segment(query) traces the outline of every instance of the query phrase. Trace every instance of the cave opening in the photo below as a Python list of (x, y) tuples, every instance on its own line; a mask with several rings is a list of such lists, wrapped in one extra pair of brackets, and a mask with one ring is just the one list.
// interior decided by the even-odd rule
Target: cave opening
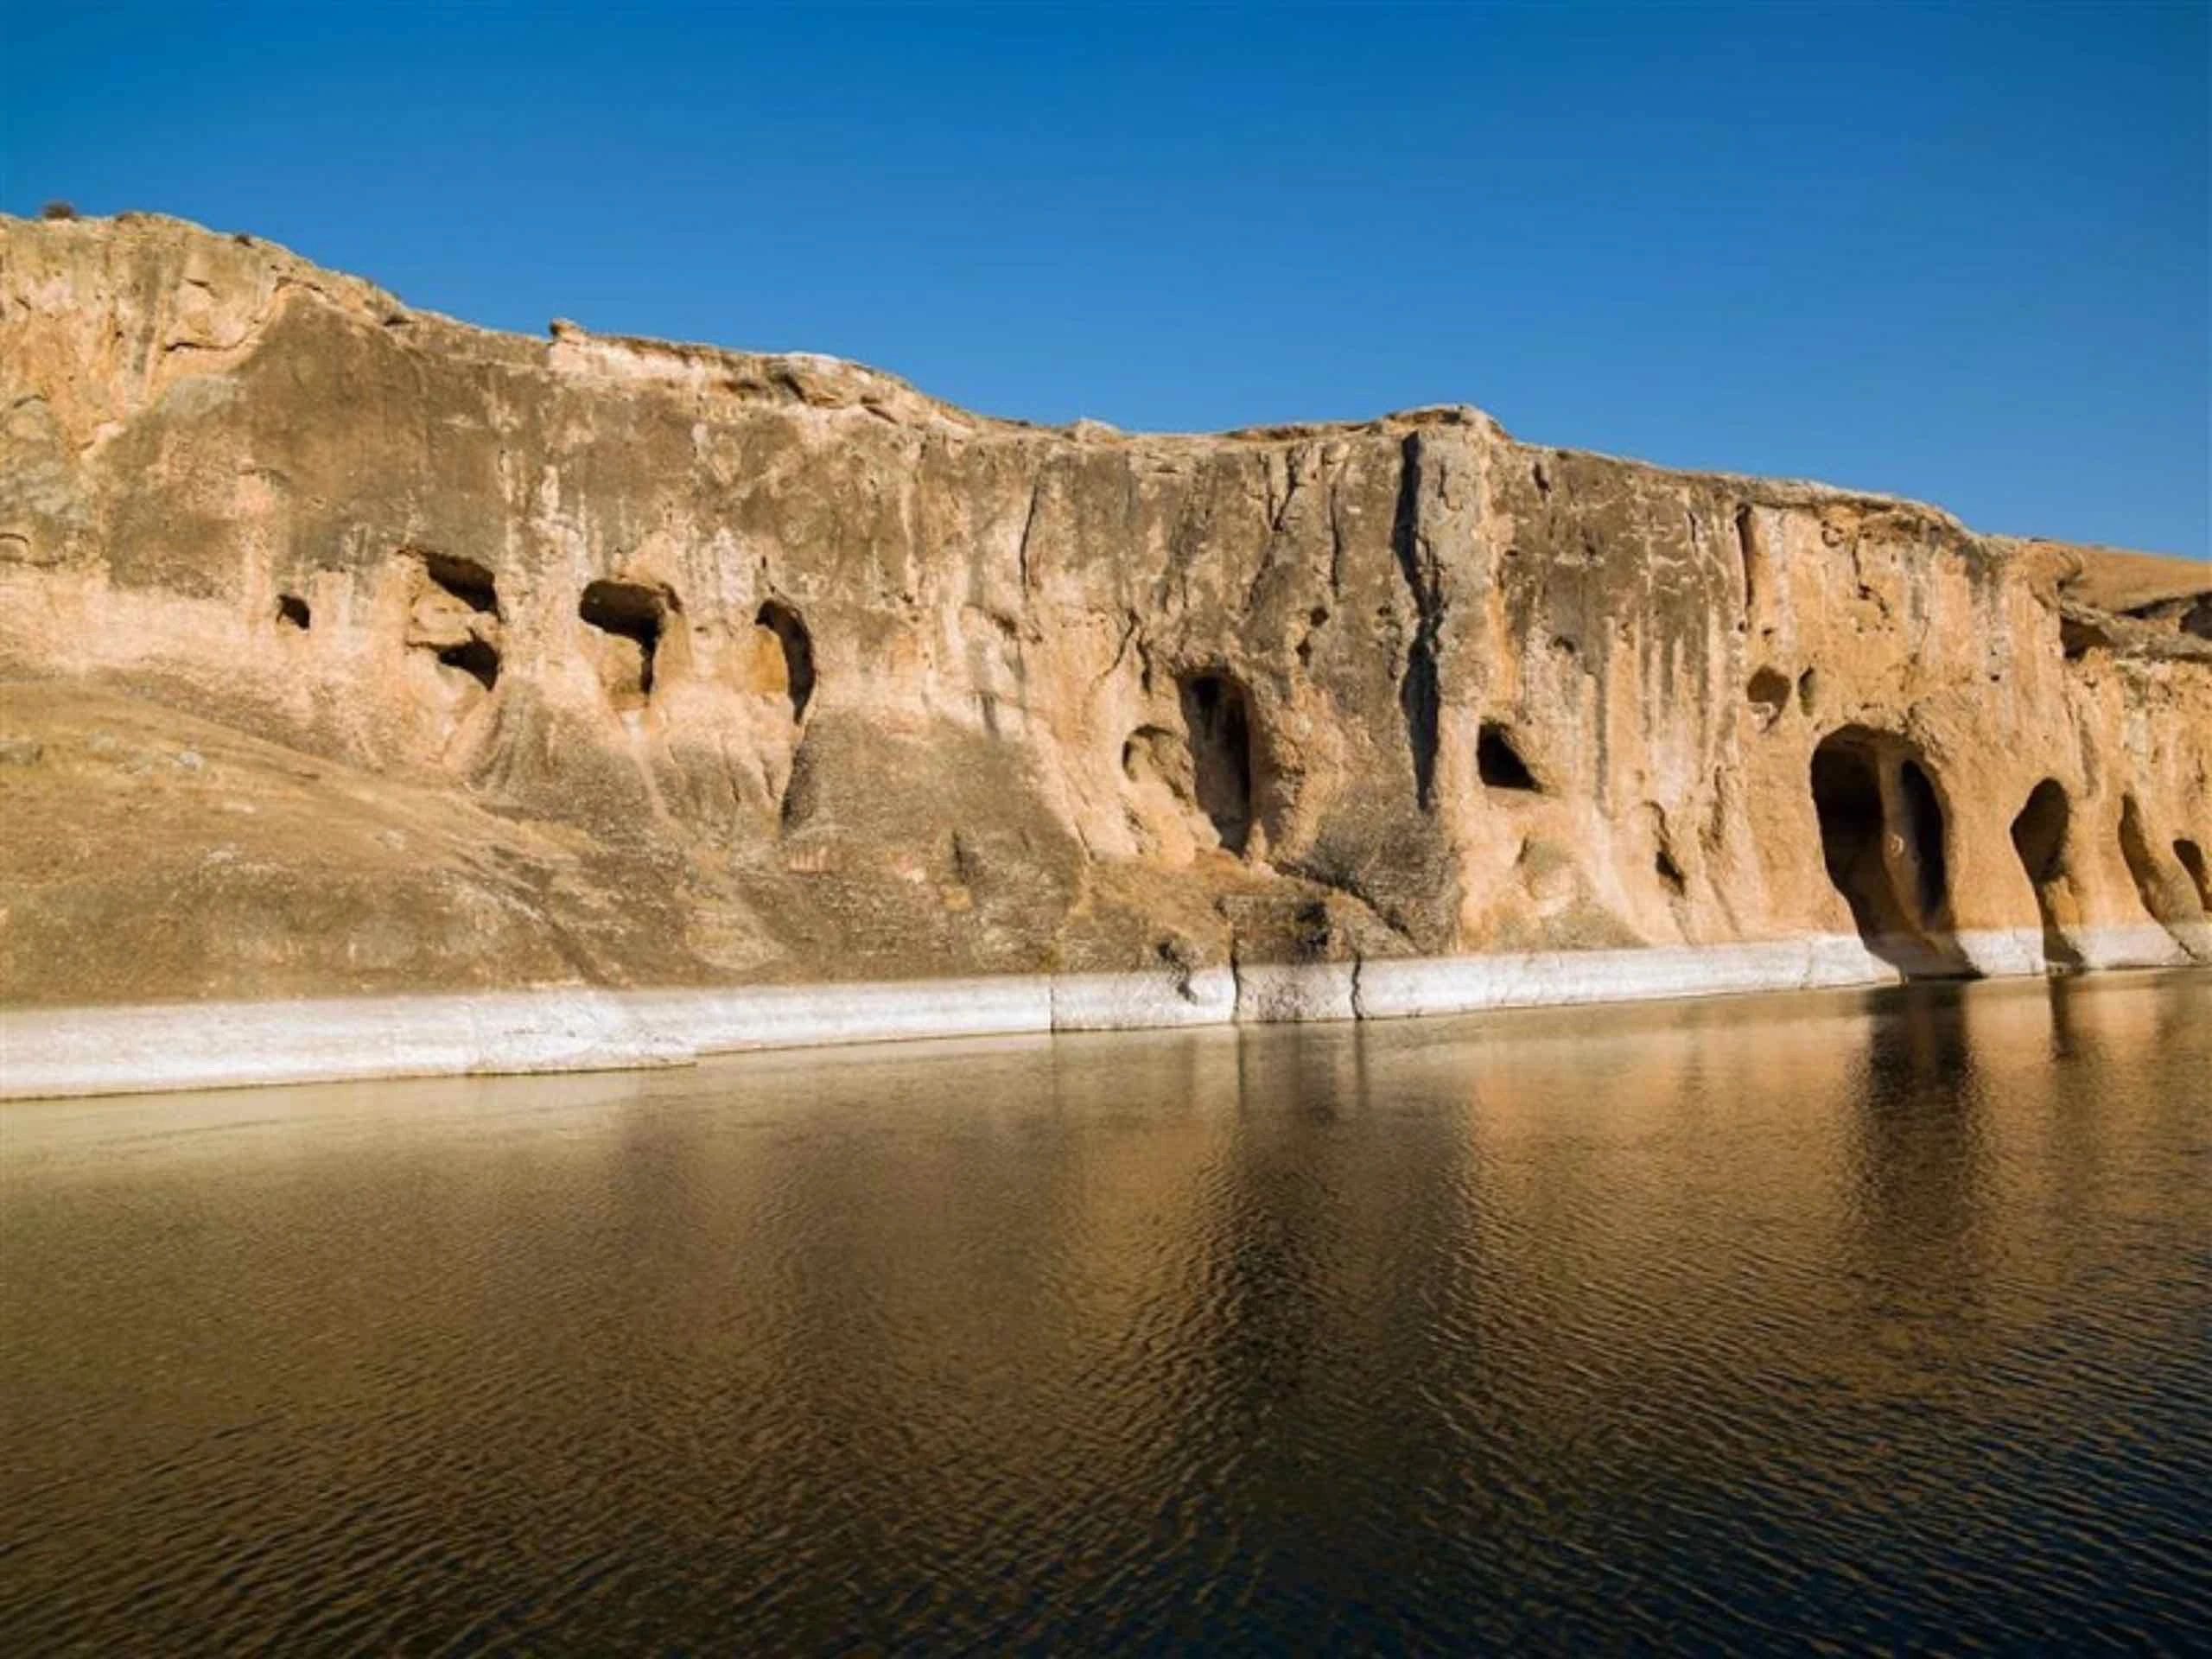
[(1919, 922), (1929, 927), (1939, 925), (1948, 906), (1948, 885), (1944, 842), (1945, 827), (1942, 808), (1934, 784), (1918, 761), (1906, 758), (1899, 767), (1898, 782), (1904, 833), (1912, 853)]
[(1249, 702), (1243, 688), (1226, 674), (1208, 672), (1189, 676), (1179, 681), (1179, 698), (1191, 753), (1194, 792), (1198, 805), (1211, 823), (1224, 850), (1241, 856), (1248, 845), (1251, 824), (1252, 765)]
[(276, 606), (276, 618), (280, 624), (299, 631), (308, 631), (311, 626), (311, 609), (307, 601), (299, 594), (287, 593), (279, 594)]
[(1943, 810), (1933, 781), (1899, 740), (1862, 728), (1846, 728), (1822, 740), (1812, 757), (1810, 781), (1827, 874), (1849, 906), (1858, 931), (1869, 950), (1911, 977), (1953, 976), (1967, 970), (1955, 944), (1942, 937), (1949, 924)]
[(2173, 844), (2174, 852), (2197, 890), (2201, 905), (2209, 916), (2212, 916), (2212, 868), (2209, 868), (2205, 855), (2200, 844), (2190, 838), (2177, 838)]
[(809, 632), (797, 611), (778, 600), (764, 601), (755, 615), (755, 624), (774, 634), (784, 658), (785, 684), (794, 721), (803, 717), (814, 693), (817, 679), (814, 652)]
[(494, 577), (487, 568), (472, 560), (415, 548), (402, 548), (399, 555), (420, 573), (413, 582), (404, 644), (427, 653), (440, 665), (467, 676), (486, 692), (494, 689), (502, 673), (501, 613)]
[(2033, 889), (2037, 902), (2045, 959), (2054, 968), (2071, 969), (2080, 968), (2082, 960), (2064, 936), (2058, 905), (2066, 876), (2065, 851), (2070, 821), (2070, 805), (2063, 787), (2054, 779), (2044, 779), (2035, 786), (2011, 827), (2011, 839)]
[(467, 558), (422, 550), (416, 554), (431, 582), (476, 613), (501, 616), (494, 575), (486, 566)]
[(1477, 747), (1478, 774), (1482, 784), (1488, 788), (1520, 792), (1541, 792), (1540, 784), (1518, 750), (1505, 726), (1497, 722), (1484, 722), (1479, 728)]
[(500, 672), (500, 657), (497, 648), (483, 639), (472, 638), (461, 644), (436, 650), (435, 653), (435, 660), (442, 665), (461, 671), (474, 679), (488, 692), (494, 688)]
[(662, 639), (674, 603), (664, 589), (645, 584), (602, 579), (587, 585), (577, 607), (581, 620), (609, 638), (601, 657), (601, 678), (617, 704), (636, 704), (650, 698), (655, 685)]

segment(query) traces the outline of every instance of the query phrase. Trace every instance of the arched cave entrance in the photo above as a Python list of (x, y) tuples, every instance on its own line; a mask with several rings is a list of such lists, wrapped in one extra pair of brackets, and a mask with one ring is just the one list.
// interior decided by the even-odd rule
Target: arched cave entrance
[(1224, 673), (1207, 672), (1185, 677), (1179, 683), (1181, 709), (1191, 751), (1194, 791), (1198, 804), (1212, 824), (1224, 850), (1241, 856), (1248, 844), (1251, 822), (1252, 765), (1248, 697), (1243, 687)]
[(802, 718), (815, 690), (816, 670), (810, 636), (798, 613), (779, 601), (768, 600), (760, 607), (755, 618), (756, 625), (771, 632), (778, 639), (784, 658), (787, 691), (794, 721)]
[(2071, 809), (2063, 787), (2055, 779), (2045, 779), (2035, 786), (2011, 827), (2011, 838), (2034, 891), (2038, 906), (2045, 959), (2053, 969), (2078, 969), (2082, 961), (2062, 931), (2060, 906), (2067, 874), (2065, 855)]
[(1957, 976), (1970, 971), (1951, 938), (1943, 809), (1934, 783), (1903, 739), (1853, 726), (1832, 734), (1816, 747), (1809, 772), (1827, 874), (1850, 907), (1857, 929), (1870, 950), (1911, 977)]
[(657, 586), (602, 579), (587, 585), (578, 604), (581, 620), (607, 637), (601, 643), (600, 668), (603, 686), (617, 708), (641, 707), (652, 696), (659, 667), (664, 632), (675, 605), (670, 594)]

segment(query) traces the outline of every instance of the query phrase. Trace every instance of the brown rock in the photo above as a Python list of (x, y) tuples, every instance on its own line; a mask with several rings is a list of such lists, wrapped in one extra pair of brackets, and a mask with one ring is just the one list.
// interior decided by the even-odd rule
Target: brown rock
[(2212, 954), (2202, 849), (2212, 843), (2212, 575), (2204, 566), (1975, 535), (1934, 507), (1805, 484), (1682, 473), (1519, 443), (1468, 408), (1200, 437), (1034, 428), (969, 414), (855, 365), (599, 336), (563, 322), (543, 341), (463, 327), (282, 251), (160, 218), (0, 223), (0, 652), (11, 766), (0, 770), (0, 999), (16, 1005), (540, 984), (668, 985), (1272, 963), (1757, 942), (1859, 932), (1907, 972), (1996, 972)]

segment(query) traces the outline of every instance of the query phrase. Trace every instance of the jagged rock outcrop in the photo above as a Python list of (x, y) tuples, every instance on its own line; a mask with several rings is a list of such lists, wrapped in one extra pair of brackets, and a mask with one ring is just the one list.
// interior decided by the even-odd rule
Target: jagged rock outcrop
[(602, 337), (560, 323), (544, 341), (464, 327), (256, 240), (135, 214), (111, 221), (0, 222), (0, 1000), (18, 1006), (546, 985), (726, 985), (1012, 972), (1147, 971), (1179, 982), (1212, 969), (1848, 937), (1907, 973), (2212, 959), (2212, 567), (1975, 535), (1936, 508), (1804, 484), (1684, 473), (1519, 443), (1471, 408), (1199, 437), (1042, 429), (971, 415), (851, 364)]

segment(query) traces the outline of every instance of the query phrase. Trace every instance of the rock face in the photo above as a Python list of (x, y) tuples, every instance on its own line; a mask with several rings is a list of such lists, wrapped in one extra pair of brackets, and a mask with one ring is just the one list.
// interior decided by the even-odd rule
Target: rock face
[(1975, 535), (1936, 508), (1797, 483), (1685, 474), (1519, 443), (1471, 408), (1193, 438), (1037, 428), (970, 415), (854, 365), (598, 336), (558, 323), (543, 342), (459, 326), (251, 238), (133, 215), (110, 221), (0, 222), (0, 1001), (20, 1007), (537, 986), (723, 986), (1009, 973), (1146, 972), (1179, 984), (1208, 969), (1857, 937), (1870, 976), (2212, 960), (2212, 567)]

